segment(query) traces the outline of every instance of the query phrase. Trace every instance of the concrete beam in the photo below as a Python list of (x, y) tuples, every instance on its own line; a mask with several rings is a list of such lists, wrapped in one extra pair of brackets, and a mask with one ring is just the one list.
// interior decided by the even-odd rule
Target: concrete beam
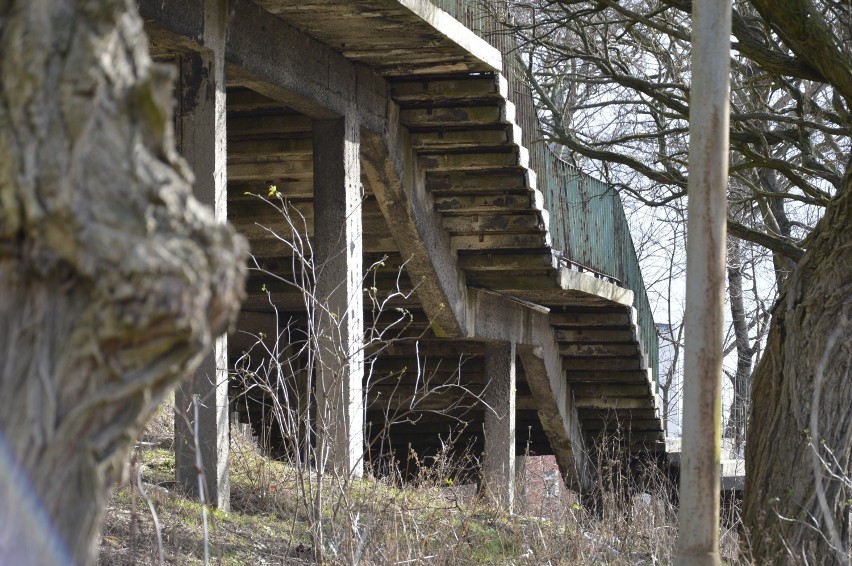
[(565, 370), (570, 372), (579, 371), (596, 371), (611, 372), (634, 371), (644, 370), (648, 368), (641, 367), (648, 362), (637, 357), (630, 357), (626, 358), (565, 358), (562, 365)]
[(450, 104), (467, 103), (474, 103), (481, 104), (483, 100), (497, 102), (508, 98), (508, 83), (502, 75), (495, 74), (491, 76), (483, 76), (479, 75), (472, 77), (442, 79), (426, 81), (420, 80), (407, 80), (395, 81), (392, 87), (392, 98), (400, 104), (408, 105), (421, 103), (446, 106)]
[(573, 370), (566, 372), (567, 380), (571, 383), (590, 383), (633, 384), (645, 384), (650, 382), (649, 374), (649, 370), (621, 371), (579, 371)]
[(587, 329), (612, 328), (619, 328), (628, 327), (632, 324), (631, 315), (627, 309), (623, 309), (622, 312), (581, 312), (553, 313), (551, 316), (551, 322), (556, 328)]
[[(229, 75), (244, 85), (268, 97), (282, 102), (309, 116), (324, 119), (358, 109), (360, 122), (364, 130), (365, 170), (385, 216), (408, 262), (406, 266), (439, 336), (461, 336), (466, 325), (466, 305), (463, 276), (457, 266), (448, 235), (441, 228), (441, 216), (435, 210), (409, 144), (407, 131), (399, 125), (399, 108), (389, 101), (389, 87), (382, 78), (363, 67), (350, 62), (327, 46), (296, 30), (248, 0), (233, 0), (229, 14), (226, 58), (229, 63)], [(193, 23), (203, 16), (198, 4), (190, 4), (184, 12), (163, 11), (158, 0), (139, 0), (144, 17), (156, 19), (155, 32), (162, 41), (168, 41), (169, 32), (178, 33), (193, 29)], [(498, 108), (498, 116), (504, 116), (508, 109)], [(277, 41), (267, 41), (264, 37), (275, 37)]]
[(229, 64), (229, 73), (242, 84), (268, 97), (282, 102), (300, 112), (314, 118), (328, 118), (334, 115), (340, 116), (356, 111), (362, 128), (380, 132), (385, 129), (385, 111), (390, 89), (383, 78), (363, 66), (352, 63), (336, 51), (296, 29), (249, 0), (231, 0), (226, 57)]
[(609, 300), (627, 307), (633, 307), (634, 295), (633, 291), (609, 282), (590, 274), (571, 270), (563, 267), (559, 271), (558, 279), (560, 287), (564, 290), (580, 291), (585, 293)]
[[(616, 418), (609, 419), (587, 420), (583, 423), (584, 432), (589, 433), (604, 431), (618, 431), (624, 428), (620, 422)], [(630, 420), (630, 429), (641, 431), (657, 431), (661, 432), (660, 422), (656, 419), (641, 419), (635, 418)]]
[(586, 451), (584, 438), (570, 385), (566, 382), (562, 368), (562, 361), (548, 315), (493, 293), (481, 291), (472, 291), (470, 301), (472, 305), (468, 335), (488, 340), (516, 343), (527, 381), (538, 408), (539, 417), (552, 446), (562, 474), (569, 488), (582, 491), (590, 488), (592, 483), (592, 464)]
[(482, 474), (482, 494), (504, 511), (512, 514), (515, 487), (516, 419), (516, 373), (515, 368), (516, 348), (514, 343), (487, 343), (485, 353), (485, 372), (486, 386), (482, 396), (486, 406), (484, 421), (485, 450)]
[(316, 283), (314, 311), (310, 316), (318, 338), (316, 362), (317, 434), (317, 468), (330, 469), (342, 477), (361, 477), (363, 473), (364, 423), (363, 265), (360, 166), (360, 129), (356, 116), (350, 115), (342, 118), (314, 121), (313, 129), (315, 237), (313, 244), (314, 274)]
[(650, 409), (654, 410), (655, 416), (659, 417), (659, 408), (661, 404), (657, 399), (656, 395), (649, 397), (637, 398), (610, 396), (612, 397), (579, 397), (575, 399), (575, 406), (579, 409), (620, 410), (633, 410)]
[(626, 385), (622, 384), (610, 384), (573, 384), (572, 389), (576, 398), (586, 397), (591, 398), (618, 397), (628, 397), (633, 398), (646, 399), (652, 394), (647, 384)]
[(470, 29), (428, 0), (398, 0), (399, 4), (406, 7), (419, 17), (430, 24), (435, 30), (473, 55), (480, 60), (491, 66), (494, 71), (500, 72), (502, 68), (502, 56), (500, 52), (486, 41), (478, 36)]
[(630, 330), (603, 330), (581, 329), (574, 329), (570, 330), (557, 330), (557, 339), (561, 342), (582, 344), (580, 343), (625, 343), (635, 340), (635, 334)]
[(554, 373), (557, 367), (552, 360), (553, 355), (550, 345), (544, 343), (543, 347), (519, 345), (518, 350), (531, 391), (538, 404), (539, 418), (552, 446), (563, 477), (568, 488), (585, 492), (590, 489), (592, 484), (592, 464), (586, 451), (585, 442), (570, 387), (561, 378), (562, 373)]
[[(297, 30), (250, 0), (229, 0), (226, 13), (227, 39), (224, 52), (229, 78), (240, 84), (313, 118), (326, 119), (342, 116), (357, 109), (361, 126), (375, 132), (384, 132), (386, 103), (389, 97), (389, 87), (384, 79), (364, 66), (354, 64), (328, 46)], [(216, 1), (211, 7), (199, 0), (181, 2), (178, 10), (173, 3), (156, 0), (138, 0), (140, 13), (146, 21), (146, 30), (158, 46), (179, 51), (207, 49), (208, 38), (199, 33), (209, 12), (222, 12), (226, 3)]]
[[(199, 201), (213, 208), (217, 221), (227, 221), (226, 174), (226, 143), (224, 57), (224, 19), (221, 10), (205, 10), (206, 17), (203, 22), (203, 38), (210, 50), (199, 53), (188, 53), (180, 58), (178, 95), (179, 99), (176, 133), (180, 151), (195, 173), (194, 192)], [(229, 410), (227, 363), (227, 336), (216, 339), (213, 351), (206, 357), (193, 376), (178, 386), (175, 396), (175, 436), (176, 482), (186, 491), (199, 495), (198, 456), (203, 467), (205, 489), (204, 500), (226, 510), (229, 506), (230, 493), (228, 461), (229, 457)], [(209, 0), (207, 6), (218, 4)]]
[(622, 357), (629, 358), (638, 357), (639, 353), (638, 346), (634, 343), (562, 343), (560, 346), (560, 352), (563, 356), (577, 358), (595, 358), (593, 359)]
[(153, 41), (163, 48), (178, 51), (197, 51), (202, 49), (206, 41), (204, 30), (204, 13), (207, 0), (185, 0), (181, 2), (164, 2), (160, 0), (136, 0), (140, 15), (146, 23), (146, 32)]
[(657, 431), (642, 431), (629, 428), (622, 431), (605, 431), (587, 432), (586, 436), (590, 444), (600, 444), (600, 440), (615, 441), (629, 445), (636, 445), (641, 446), (646, 442), (662, 442), (664, 439), (664, 434), (661, 430)]
[(646, 420), (659, 419), (659, 413), (656, 408), (626, 409), (619, 409), (615, 408), (611, 409), (583, 408), (579, 407), (577, 409), (580, 418), (583, 422), (604, 420), (608, 421), (626, 423), (630, 422), (634, 419)]
[(448, 234), (442, 227), (441, 214), (435, 210), (432, 197), (426, 188), (424, 174), (419, 170), (414, 153), (410, 146), (408, 131), (398, 123), (399, 110), (395, 103), (388, 103), (389, 129), (385, 135), (363, 132), (363, 164), (365, 175), (384, 215), (391, 233), (395, 235), (406, 269), (433, 327), (435, 334), (440, 337), (462, 337), (467, 326), (467, 296), (463, 272), (458, 267)]

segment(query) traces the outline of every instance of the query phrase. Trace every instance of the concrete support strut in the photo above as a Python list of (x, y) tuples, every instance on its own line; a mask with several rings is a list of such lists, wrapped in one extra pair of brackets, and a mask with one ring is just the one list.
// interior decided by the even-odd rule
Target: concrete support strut
[(364, 370), (363, 319), (363, 269), (360, 167), (360, 134), (358, 122), (354, 113), (344, 117), (313, 122), (313, 136), (315, 233), (313, 247), (316, 299), (311, 317), (317, 339), (316, 372), (316, 390), (317, 408), (316, 423), (317, 443), (316, 464), (318, 468), (334, 472), (342, 477), (361, 477), (363, 473), (364, 417), (363, 374)]
[[(205, 52), (181, 55), (179, 85), (179, 112), (176, 132), (181, 153), (188, 161), (195, 174), (194, 194), (199, 201), (214, 208), (216, 219), (221, 222), (227, 221), (226, 176), (226, 116), (224, 62), (225, 8), (219, 3), (208, 0), (208, 5), (218, 4), (219, 8), (205, 10)], [(203, 471), (204, 501), (225, 510), (229, 508), (230, 493), (229, 478), (229, 411), (227, 361), (227, 336), (221, 336), (215, 343), (213, 351), (206, 357), (193, 376), (182, 383), (175, 392), (175, 437), (176, 481), (183, 490), (199, 495), (199, 460)]]
[(482, 490), (485, 497), (505, 511), (511, 513), (513, 509), (515, 482), (516, 444), (516, 348), (513, 342), (506, 343), (487, 343), (485, 350), (485, 368), (486, 386), (483, 399), (486, 405), (484, 424), (485, 450), (483, 467)]
[(517, 354), (523, 366), (526, 379), (536, 403), (542, 425), (554, 450), (558, 464), (566, 484), (570, 489), (585, 491), (591, 487), (592, 465), (586, 452), (584, 439), (570, 385), (566, 381), (562, 366), (562, 361), (549, 319), (549, 315), (532, 310), (500, 296), (481, 291), (472, 292), (469, 336), (476, 336), (491, 341), (511, 342), (516, 345)]
[(365, 149), (364, 172), (379, 205), (397, 242), (402, 256), (406, 261), (406, 271), (416, 286), (416, 291), (437, 335), (443, 337), (459, 337), (464, 335), (467, 322), (467, 300), (464, 276), (456, 266), (456, 258), (451, 248), (449, 235), (442, 228), (442, 220), (426, 187), (423, 173), (418, 169), (416, 157), (410, 143), (410, 137), (406, 129), (399, 125), (399, 108), (391, 102), (388, 106), (389, 130), (383, 135), (367, 132), (365, 136)]

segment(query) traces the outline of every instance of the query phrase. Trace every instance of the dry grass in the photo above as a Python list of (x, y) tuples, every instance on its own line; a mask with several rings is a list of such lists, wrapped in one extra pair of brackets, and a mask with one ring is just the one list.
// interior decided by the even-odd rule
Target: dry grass
[[(652, 487), (633, 497), (630, 505), (607, 495), (602, 497), (598, 515), (590, 515), (571, 492), (541, 493), (534, 459), (527, 459), (526, 495), (520, 497), (517, 514), (511, 516), (484, 505), (471, 486), (448, 485), (444, 472), (423, 476), (416, 486), (370, 478), (343, 486), (325, 478), (322, 518), (323, 562), (330, 564), (420, 564), (651, 565), (671, 563), (676, 536), (675, 511), (659, 489)], [(232, 435), (232, 511), (210, 511), (210, 562), (217, 564), (316, 564), (311, 498), (317, 479), (313, 475), (264, 457), (251, 439), (235, 431)], [(170, 411), (167, 407), (150, 425), (137, 448), (131, 468), (131, 478), (141, 471), (143, 486), (159, 518), (164, 560), (167, 564), (203, 564), (203, 541), (200, 505), (174, 490), (174, 461), (170, 443)], [(138, 487), (129, 485), (118, 488), (108, 509), (101, 547), (101, 564), (158, 564), (160, 552), (152, 514)], [(736, 563), (736, 529), (723, 530), (723, 546), (730, 564)]]

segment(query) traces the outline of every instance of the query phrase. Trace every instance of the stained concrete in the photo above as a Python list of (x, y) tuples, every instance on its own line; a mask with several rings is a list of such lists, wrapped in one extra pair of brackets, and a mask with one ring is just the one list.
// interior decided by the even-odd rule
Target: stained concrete
[(317, 431), (316, 467), (336, 472), (344, 477), (361, 477), (363, 473), (364, 418), (363, 267), (360, 165), (360, 125), (354, 115), (329, 120), (315, 120), (313, 124), (313, 138), (315, 222), (313, 256), (316, 287), (312, 318), (318, 341), (316, 365)]
[[(232, 0), (229, 4), (225, 53), (231, 86), (244, 95), (229, 111), (237, 111), (233, 126), (238, 129), (229, 174), (234, 202), (244, 190), (278, 181), (282, 193), (304, 208), (309, 225), (301, 237), (330, 238), (330, 224), (348, 230), (338, 210), (330, 221), (321, 215), (335, 200), (316, 191), (328, 166), (337, 168), (339, 147), (311, 130), (318, 124), (340, 120), (358, 122), (369, 203), (362, 206), (361, 252), (388, 255), (403, 266), (413, 293), (397, 305), (415, 311), (416, 328), (430, 328), (425, 338), (453, 337), (439, 345), (440, 355), (468, 354), (484, 341), (515, 341), (530, 392), (516, 410), (538, 415), (537, 429), (556, 456), (569, 485), (577, 488), (591, 479), (582, 422), (598, 423), (606, 410), (641, 416), (646, 423), (656, 419), (654, 397), (638, 398), (622, 385), (643, 385), (649, 372), (632, 303), (635, 297), (612, 278), (561, 269), (562, 251), (552, 249), (549, 217), (522, 139), (506, 80), (494, 71), (500, 67), (471, 31), (453, 24), (448, 34), (434, 26), (447, 16), (418, 1), (368, 0), (311, 3), (309, 11), (297, 0)], [(206, 51), (212, 44), (208, 38), (190, 34), (214, 7), (192, 0), (178, 13), (156, 0), (139, 0), (158, 52), (164, 59), (185, 50)], [(287, 262), (278, 242), (253, 226), (254, 211), (241, 200), (236, 219), (252, 237), (252, 250), (262, 261)], [(339, 470), (360, 468), (352, 461), (360, 426), (344, 415), (337, 430), (350, 429), (338, 440)], [(601, 396), (625, 397), (632, 408), (618, 408), (624, 403), (588, 403), (578, 410), (572, 383), (599, 384)], [(342, 261), (335, 276), (321, 278), (326, 291), (339, 286), (350, 300), (357, 300), (348, 276), (359, 272), (354, 257)], [(340, 395), (324, 393), (326, 407), (342, 406), (350, 416), (357, 380), (332, 378), (325, 382), (341, 384)], [(278, 288), (272, 294), (280, 308), (298, 311), (299, 298)], [(406, 341), (387, 350), (410, 360), (421, 351)], [(347, 373), (346, 365), (324, 354), (329, 376)], [(248, 310), (264, 308), (266, 296), (248, 298)], [(612, 335), (579, 336), (589, 330), (613, 331)], [(345, 337), (343, 351), (355, 352), (355, 342)], [(339, 315), (350, 306), (344, 299), (332, 311)], [(435, 38), (435, 43), (424, 52), (422, 37)], [(374, 54), (366, 48), (378, 41), (384, 42)], [(653, 423), (642, 428), (653, 437)], [(354, 234), (337, 241), (356, 242)], [(355, 314), (337, 319), (355, 322)], [(374, 29), (378, 18), (388, 26)], [(322, 427), (338, 427), (329, 420)]]
[[(188, 53), (180, 56), (179, 103), (176, 132), (180, 151), (195, 173), (194, 192), (199, 201), (213, 208), (217, 221), (227, 221), (226, 174), (226, 114), (224, 60), (224, 12), (220, 9), (208, 9), (204, 21), (204, 38), (208, 49), (198, 53)], [(193, 376), (178, 387), (175, 396), (175, 412), (176, 479), (181, 488), (191, 493), (199, 494), (199, 474), (203, 474), (204, 500), (226, 511), (230, 504), (229, 463), (229, 417), (227, 337), (223, 336), (215, 341), (213, 352), (206, 356)], [(208, 5), (217, 4), (209, 0)]]
[(483, 400), (486, 405), (484, 422), (485, 450), (483, 466), (483, 492), (505, 511), (512, 513), (515, 485), (516, 441), (516, 348), (514, 342), (506, 343), (487, 343), (485, 350), (485, 365), (486, 385), (483, 395)]

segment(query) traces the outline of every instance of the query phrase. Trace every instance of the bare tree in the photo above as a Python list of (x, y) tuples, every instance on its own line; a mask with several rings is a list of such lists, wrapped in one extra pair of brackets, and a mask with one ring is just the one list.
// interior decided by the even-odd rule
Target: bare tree
[[(852, 100), (852, 10), (849, 3), (820, 0), (738, 0), (734, 2), (731, 68), (731, 178), (729, 235), (771, 250), (780, 296), (773, 309), (768, 342), (753, 377), (744, 521), (751, 532), (753, 556), (760, 562), (841, 563), (848, 560), (847, 515), (849, 460), (852, 447), (849, 424), (852, 417), (852, 390), (848, 382), (852, 336), (852, 263), (848, 258), (851, 239), (850, 104)], [(511, 3), (515, 26), (523, 46), (519, 56), (538, 97), (547, 141), (563, 145), (578, 165), (597, 174), (619, 190), (651, 206), (679, 206), (686, 193), (687, 169), (691, 4), (686, 0), (536, 0)], [(735, 398), (747, 397), (741, 380), (760, 345), (760, 308), (744, 325), (738, 300), (747, 289), (737, 290), (742, 269), (735, 263), (728, 272), (732, 290), (733, 346), (739, 356)]]
[(181, 377), (194, 370), (215, 336), (226, 329), (234, 315), (243, 289), (245, 243), (191, 197), (192, 174), (175, 151), (173, 138), (171, 74), (150, 61), (141, 22), (132, 0), (69, 2), (56, 0), (0, 0), (0, 287), (0, 564), (87, 564), (95, 561), (100, 520), (112, 486), (120, 478), (128, 450), (146, 419)]

